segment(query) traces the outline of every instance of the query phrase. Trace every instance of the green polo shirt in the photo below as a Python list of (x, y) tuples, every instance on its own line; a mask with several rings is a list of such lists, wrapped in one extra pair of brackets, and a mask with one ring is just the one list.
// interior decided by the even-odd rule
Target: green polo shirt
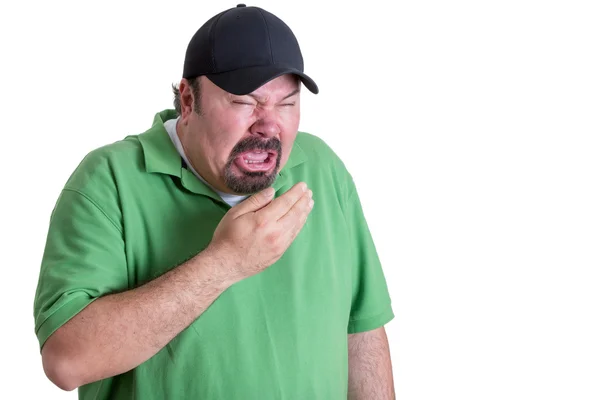
[[(78, 390), (81, 399), (180, 399), (341, 400), (347, 397), (348, 362), (347, 334), (379, 328), (394, 317), (385, 279), (352, 178), (337, 155), (319, 137), (299, 132), (287, 163), (273, 185), (278, 197), (298, 182), (305, 181), (314, 192), (315, 205), (303, 229), (279, 261), (260, 273), (231, 286), (198, 318), (153, 357), (127, 373), (83, 386)], [(186, 168), (163, 126), (164, 121), (177, 117), (173, 109), (157, 113), (149, 130), (95, 150), (86, 156), (68, 180), (58, 199), (52, 214), (34, 304), (35, 330), (41, 347), (53, 332), (97, 298), (115, 292), (135, 288), (177, 266), (204, 249), (211, 239), (215, 228), (230, 206)]]

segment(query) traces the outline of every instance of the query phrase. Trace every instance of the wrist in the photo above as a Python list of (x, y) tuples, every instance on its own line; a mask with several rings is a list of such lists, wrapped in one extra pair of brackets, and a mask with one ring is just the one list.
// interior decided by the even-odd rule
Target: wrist
[(214, 246), (209, 245), (206, 249), (197, 254), (194, 258), (207, 279), (218, 288), (224, 291), (241, 279), (236, 272), (237, 272), (236, 264), (227, 256), (228, 252)]

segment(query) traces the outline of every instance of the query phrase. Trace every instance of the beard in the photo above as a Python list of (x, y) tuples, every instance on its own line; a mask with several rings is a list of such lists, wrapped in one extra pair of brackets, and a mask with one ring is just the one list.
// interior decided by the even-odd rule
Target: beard
[[(252, 194), (268, 188), (273, 184), (277, 177), (282, 155), (281, 143), (278, 139), (274, 138), (265, 141), (255, 137), (251, 137), (241, 141), (233, 148), (228, 161), (225, 167), (224, 180), (226, 186), (234, 192), (240, 194)], [(244, 171), (237, 168), (234, 172), (234, 161), (240, 154), (253, 150), (275, 151), (277, 156), (275, 165), (271, 172), (265, 171)]]

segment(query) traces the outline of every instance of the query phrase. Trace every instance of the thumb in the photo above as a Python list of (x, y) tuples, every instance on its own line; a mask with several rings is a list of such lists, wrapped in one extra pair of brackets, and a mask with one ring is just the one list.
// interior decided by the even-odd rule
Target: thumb
[(276, 190), (270, 187), (257, 193), (256, 193), (234, 207), (232, 211), (234, 210), (234, 219), (244, 214), (257, 211), (265, 206), (270, 203)]

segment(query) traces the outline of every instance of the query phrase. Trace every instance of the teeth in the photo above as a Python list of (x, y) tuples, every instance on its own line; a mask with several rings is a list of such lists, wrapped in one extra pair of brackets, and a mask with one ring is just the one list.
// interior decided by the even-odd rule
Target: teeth
[(263, 161), (254, 161), (244, 160), (246, 164), (250, 164), (263, 163)]

